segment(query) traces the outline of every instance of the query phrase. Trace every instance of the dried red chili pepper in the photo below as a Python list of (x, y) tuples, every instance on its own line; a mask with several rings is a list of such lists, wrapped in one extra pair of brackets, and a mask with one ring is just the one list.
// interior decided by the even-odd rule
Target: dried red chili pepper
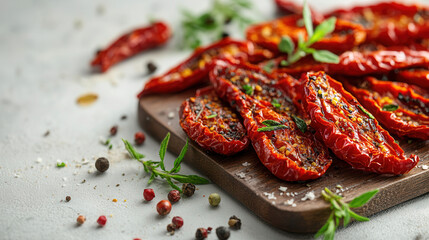
[[(321, 143), (316, 140), (313, 134), (299, 126), (294, 121), (299, 113), (295, 109), (285, 92), (275, 86), (281, 82), (274, 81), (273, 86), (269, 83), (274, 79), (272, 76), (262, 73), (262, 70), (258, 70), (251, 67), (218, 62), (216, 66), (210, 73), (210, 79), (220, 97), (225, 98), (229, 101), (231, 105), (237, 108), (244, 120), (244, 123), (253, 146), (261, 162), (278, 178), (289, 181), (293, 181), (315, 179), (323, 175), (330, 165), (332, 160), (329, 156), (328, 151)], [(270, 123), (280, 124), (273, 128), (277, 130), (267, 129), (267, 120)]]
[(169, 27), (166, 23), (162, 22), (155, 22), (150, 25), (146, 27), (133, 30), (132, 32), (122, 35), (105, 49), (98, 52), (96, 56), (91, 63), (92, 66), (100, 66), (102, 72), (106, 71), (113, 65), (125, 59), (135, 55), (145, 50), (157, 47), (162, 45), (166, 43), (171, 36), (171, 31)]
[(419, 68), (415, 69), (408, 69), (400, 70), (395, 73), (396, 79), (396, 80), (410, 84), (413, 84), (420, 87), (427, 89), (429, 89), (429, 70), (427, 69), (422, 69)]
[(397, 2), (384, 2), (372, 5), (355, 7), (348, 10), (342, 9), (336, 10), (326, 15), (329, 16), (334, 16), (346, 20), (361, 24), (367, 31), (367, 42), (375, 42), (390, 46), (397, 45), (406, 45), (429, 37), (429, 8), (418, 5), (407, 5)]
[(311, 124), (321, 137), (325, 143), (337, 156), (350, 164), (353, 168), (377, 173), (402, 174), (406, 173), (412, 169), (419, 161), (419, 157), (414, 155), (406, 158), (403, 151), (386, 130), (380, 127), (376, 119), (366, 110), (362, 107), (354, 97), (343, 88), (341, 84), (327, 75), (323, 72), (308, 73), (302, 77), (306, 82), (304, 87), (305, 99), (304, 104), (311, 118)]
[[(278, 45), (280, 42), (282, 36), (289, 36), (297, 45), (300, 34), (306, 41), (307, 33), (304, 26), (298, 26), (298, 22), (303, 18), (299, 15), (292, 15), (277, 19), (272, 21), (250, 26), (247, 30), (246, 35), (247, 39), (278, 54)], [(337, 19), (335, 26), (335, 30), (327, 36), (311, 45), (312, 48), (319, 49), (323, 49), (338, 53), (349, 50), (363, 42), (365, 39), (366, 34), (364, 30), (360, 25)]]
[(381, 124), (392, 133), (401, 136), (405, 136), (427, 140), (429, 139), (429, 100), (413, 91), (408, 84), (388, 81), (380, 81), (372, 77), (367, 77), (363, 82), (359, 83), (357, 87), (348, 82), (343, 82), (346, 89), (352, 93), (365, 108), (372, 113)]
[(141, 96), (153, 93), (169, 93), (181, 91), (199, 83), (205, 78), (212, 67), (212, 62), (217, 58), (232, 58), (236, 59), (247, 60), (248, 54), (252, 52), (253, 45), (247, 42), (235, 41), (229, 38), (225, 38), (205, 48), (197, 48), (191, 56), (179, 65), (173, 68), (163, 75), (151, 79), (146, 84), (142, 92), (138, 95), (139, 99)]
[(237, 115), (229, 106), (224, 104), (217, 96), (212, 87), (208, 87), (197, 91), (196, 97), (189, 98), (182, 103), (179, 115), (180, 115), (180, 124), (182, 128), (190, 138), (196, 142), (202, 147), (220, 154), (227, 155), (231, 155), (239, 152), (243, 150), (248, 146), (249, 142), (246, 132)]

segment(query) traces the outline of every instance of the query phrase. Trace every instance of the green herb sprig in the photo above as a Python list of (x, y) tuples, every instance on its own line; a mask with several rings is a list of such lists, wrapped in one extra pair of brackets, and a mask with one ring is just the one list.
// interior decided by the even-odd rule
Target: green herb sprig
[(218, 115), (216, 113), (208, 116), (206, 116), (206, 119), (214, 118)]
[(307, 126), (306, 122), (302, 119), (294, 115), (292, 115), (292, 117), (297, 126), (300, 130), (300, 131), (304, 133), (306, 132), (308, 127)]
[(366, 114), (369, 118), (374, 119), (375, 119), (374, 116), (360, 105), (358, 105), (359, 109)]
[(250, 85), (243, 85), (242, 87), (246, 94), (249, 95), (253, 95), (254, 90), (252, 86)]
[(183, 16), (182, 24), (183, 32), (183, 40), (184, 46), (193, 49), (198, 47), (203, 44), (202, 35), (210, 35), (211, 42), (220, 39), (221, 39), (224, 31), (225, 24), (231, 22), (238, 23), (239, 27), (243, 29), (253, 21), (243, 15), (241, 10), (253, 8), (250, 0), (227, 0), (229, 1), (214, 0), (211, 9), (199, 15), (195, 15), (187, 10), (182, 10)]
[(387, 104), (389, 105), (384, 105), (382, 108), (382, 110), (387, 111), (396, 111), (399, 107), (398, 105), (392, 104)]
[(209, 180), (199, 176), (195, 175), (187, 175), (177, 174), (181, 168), (181, 163), (187, 151), (188, 147), (188, 140), (182, 149), (178, 157), (174, 160), (173, 168), (169, 171), (165, 169), (164, 160), (168, 144), (170, 137), (170, 133), (168, 133), (161, 143), (159, 153), (160, 161), (155, 161), (149, 160), (145, 161), (141, 159), (145, 157), (143, 154), (137, 152), (133, 146), (126, 140), (122, 139), (124, 143), (126, 149), (132, 158), (142, 163), (144, 168), (144, 171), (151, 174), (151, 175), (148, 181), (148, 185), (157, 177), (159, 177), (166, 180), (171, 187), (181, 192), (183, 191), (172, 181), (175, 180), (182, 183), (203, 184), (208, 184)]
[(287, 60), (281, 61), (280, 66), (288, 66), (296, 62), (310, 53), (317, 62), (335, 63), (339, 63), (339, 57), (335, 54), (327, 50), (316, 50), (310, 46), (322, 39), (328, 34), (332, 33), (335, 29), (336, 17), (331, 17), (320, 24), (313, 30), (313, 25), (310, 8), (309, 7), (306, 0), (305, 0), (303, 10), (303, 18), (308, 37), (307, 41), (303, 41), (303, 36), (299, 35), (297, 48), (289, 36), (283, 36), (278, 46), (280, 52), (289, 54)]
[(257, 129), (258, 132), (265, 132), (278, 130), (283, 129), (288, 129), (289, 127), (284, 125), (277, 121), (273, 120), (266, 120), (261, 123), (267, 127), (262, 127)]
[(346, 227), (350, 223), (351, 217), (358, 221), (369, 221), (369, 218), (364, 217), (357, 214), (350, 209), (353, 208), (357, 208), (363, 206), (380, 191), (378, 189), (372, 190), (361, 195), (355, 198), (349, 203), (344, 203), (341, 196), (337, 195), (332, 192), (326, 187), (322, 192), (322, 196), (326, 202), (330, 203), (332, 211), (327, 221), (315, 235), (314, 237), (317, 238), (323, 236), (325, 240), (333, 240), (335, 235), (335, 231), (340, 224), (340, 220), (343, 219), (343, 226)]

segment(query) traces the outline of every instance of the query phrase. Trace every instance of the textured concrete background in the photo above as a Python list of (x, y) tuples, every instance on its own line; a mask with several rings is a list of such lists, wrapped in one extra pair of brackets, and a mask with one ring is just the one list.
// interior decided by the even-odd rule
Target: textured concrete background
[[(120, 138), (133, 139), (133, 134), (140, 129), (137, 123), (136, 111), (137, 101), (136, 96), (147, 79), (144, 75), (146, 61), (153, 60), (159, 67), (158, 74), (163, 72), (187, 56), (190, 52), (178, 50), (178, 33), (165, 48), (139, 55), (114, 67), (106, 74), (92, 73), (88, 64), (96, 49), (105, 46), (121, 33), (147, 23), (151, 17), (165, 19), (179, 33), (180, 8), (187, 7), (196, 12), (206, 8), (210, 1), (159, 1), (116, 1), (112, 0), (46, 1), (0, 0), (0, 9), (0, 214), (0, 239), (131, 239), (138, 237), (145, 239), (193, 239), (196, 228), (202, 227), (227, 225), (228, 218), (234, 214), (243, 220), (242, 230), (232, 232), (232, 239), (306, 239), (312, 236), (292, 234), (271, 227), (263, 222), (250, 211), (213, 184), (201, 186), (192, 198), (182, 200), (173, 206), (172, 214), (164, 218), (158, 217), (155, 208), (156, 203), (165, 197), (169, 189), (163, 182), (155, 181), (152, 186), (158, 195), (153, 202), (147, 203), (142, 202), (142, 193), (148, 179), (139, 163), (126, 158)], [(353, 224), (337, 233), (337, 239), (429, 239), (429, 194), (420, 197), (373, 216), (368, 223)], [(274, 5), (271, 1), (254, 1), (258, 11), (258, 19), (269, 19), (273, 17)], [(184, 217), (186, 225), (173, 236), (166, 236), (166, 226), (175, 215)], [(151, 159), (157, 159), (159, 143), (148, 136), (144, 146), (137, 148)], [(115, 124), (119, 125), (118, 135), (113, 138), (113, 149), (109, 151), (99, 143), (99, 136), (108, 136), (108, 130)], [(97, 93), (100, 97), (94, 105), (82, 108), (76, 104), (76, 97), (87, 92)], [(111, 163), (110, 169), (104, 174), (93, 173), (94, 158), (107, 156)], [(340, 6), (350, 5), (350, 1), (309, 1), (319, 10), (327, 10), (336, 4)], [(216, 210), (208, 206), (207, 197), (211, 192), (219, 192), (222, 197), (221, 205)], [(108, 215), (107, 226), (98, 229), (96, 221), (99, 215)], [(75, 223), (79, 213), (87, 216), (87, 222), (78, 228)], [(199, 174), (184, 163), (182, 170), (185, 174)], [(66, 168), (56, 168), (57, 158), (67, 163)], [(175, 156), (167, 154), (166, 160), (171, 163)], [(72, 200), (67, 203), (62, 201), (68, 194)], [(128, 116), (127, 120), (119, 120), (123, 114)], [(50, 136), (42, 136), (49, 129)], [(208, 239), (216, 239), (214, 232)], [(119, 199), (117, 203), (112, 202), (113, 198)], [(83, 157), (90, 163), (82, 162)]]

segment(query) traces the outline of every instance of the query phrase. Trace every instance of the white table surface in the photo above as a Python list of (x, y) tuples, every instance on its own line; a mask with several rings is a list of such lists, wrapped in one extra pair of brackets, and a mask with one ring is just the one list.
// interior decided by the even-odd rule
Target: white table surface
[[(231, 239), (307, 239), (313, 236), (287, 233), (268, 225), (214, 184), (200, 186), (192, 198), (182, 200), (173, 206), (172, 212), (164, 218), (158, 216), (154, 207), (158, 201), (166, 198), (170, 186), (156, 180), (151, 187), (155, 189), (156, 197), (151, 203), (143, 202), (142, 193), (148, 179), (142, 168), (141, 164), (126, 157), (120, 138), (132, 140), (135, 132), (140, 130), (136, 117), (137, 101), (136, 95), (148, 78), (144, 76), (146, 61), (153, 60), (159, 67), (157, 73), (162, 73), (187, 56), (190, 52), (178, 50), (178, 33), (166, 48), (142, 54), (115, 66), (105, 74), (98, 74), (91, 71), (89, 63), (96, 49), (105, 46), (120, 34), (136, 27), (144, 25), (153, 17), (166, 20), (175, 31), (179, 31), (180, 8), (186, 7), (196, 11), (203, 10), (209, 5), (209, 1), (148, 0), (118, 1), (110, 0), (48, 1), (0, 0), (0, 232), (0, 239), (132, 239), (138, 237), (142, 239), (192, 239), (197, 228), (225, 226), (230, 216), (234, 214), (240, 217), (243, 223), (241, 231), (232, 231)], [(354, 224), (345, 229), (339, 229), (336, 239), (429, 239), (429, 195), (427, 194), (371, 217), (371, 222)], [(145, 144), (137, 149), (152, 159), (157, 159), (159, 143), (148, 135)], [(173, 236), (166, 236), (166, 226), (173, 216), (183, 216), (186, 225)], [(267, 1), (255, 1), (261, 19), (273, 19), (274, 3)], [(99, 95), (98, 101), (88, 108), (76, 105), (77, 96), (93, 91)], [(118, 135), (112, 139), (114, 148), (110, 151), (98, 142), (100, 136), (107, 137), (111, 126), (119, 125)], [(102, 156), (107, 157), (112, 165), (105, 174), (89, 173), (94, 170), (94, 159)], [(327, 0), (323, 1), (309, 1), (320, 10), (327, 10), (335, 4), (344, 6), (350, 3), (345, 1)], [(222, 196), (221, 205), (215, 209), (209, 206), (207, 196), (215, 191)], [(99, 215), (108, 215), (107, 226), (98, 229), (96, 221)], [(81, 213), (88, 219), (84, 225), (76, 227), (76, 218)], [(200, 174), (184, 163), (181, 171), (187, 174)], [(56, 168), (57, 158), (68, 163), (66, 168)], [(90, 163), (79, 168), (82, 158), (86, 158)], [(167, 154), (168, 165), (172, 162), (175, 156)], [(63, 201), (68, 194), (72, 200), (67, 203)], [(123, 114), (129, 117), (125, 120), (119, 120)], [(208, 239), (217, 239), (213, 232)], [(49, 129), (49, 137), (42, 136)], [(38, 156), (42, 159), (41, 163), (36, 162)], [(117, 204), (111, 201), (117, 197)]]

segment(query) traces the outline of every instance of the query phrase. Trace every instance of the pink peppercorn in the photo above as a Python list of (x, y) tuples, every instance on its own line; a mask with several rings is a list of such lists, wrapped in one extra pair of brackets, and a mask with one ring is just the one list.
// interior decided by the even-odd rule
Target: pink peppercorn
[(180, 216), (175, 216), (174, 218), (173, 216), (172, 222), (176, 229), (178, 229), (182, 227), (184, 223), (184, 222), (183, 218), (179, 217)]
[(173, 203), (177, 202), (181, 199), (180, 192), (177, 190), (171, 190), (168, 195), (168, 200)]
[(144, 189), (143, 195), (145, 200), (147, 201), (151, 201), (155, 196), (154, 190), (152, 189)]
[(101, 226), (105, 226), (105, 225), (107, 221), (107, 220), (106, 216), (103, 215), (99, 217), (97, 221), (97, 223)]
[(136, 146), (137, 145), (141, 145), (143, 144), (145, 140), (145, 136), (144, 133), (140, 132), (136, 132), (138, 133), (135, 133), (135, 138), (134, 138)]

